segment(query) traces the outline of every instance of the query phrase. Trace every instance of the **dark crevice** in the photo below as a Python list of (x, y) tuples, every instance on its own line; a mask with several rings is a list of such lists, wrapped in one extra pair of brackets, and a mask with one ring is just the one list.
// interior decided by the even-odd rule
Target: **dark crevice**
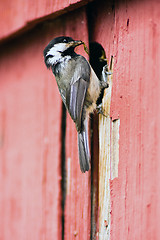
[(99, 141), (98, 124), (98, 115), (96, 114), (93, 116), (92, 114), (91, 121), (91, 162), (92, 162), (91, 169), (91, 225), (90, 240), (95, 240), (97, 239), (96, 234), (97, 234), (98, 212), (98, 198), (99, 186), (98, 182), (99, 176)]
[(65, 228), (65, 208), (66, 190), (66, 172), (65, 157), (66, 159), (65, 150), (65, 146), (66, 128), (66, 109), (63, 103), (62, 106), (62, 111), (61, 128), (61, 206), (62, 212), (61, 216), (62, 232), (62, 240), (64, 240)]

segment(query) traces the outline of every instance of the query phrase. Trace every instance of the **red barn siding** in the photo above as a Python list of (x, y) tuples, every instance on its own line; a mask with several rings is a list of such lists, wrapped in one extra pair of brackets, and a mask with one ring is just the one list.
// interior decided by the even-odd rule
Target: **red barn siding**
[[(132, 239), (160, 239), (160, 230), (157, 224), (160, 214), (160, 202), (157, 200), (160, 198), (159, 185), (160, 172), (159, 170), (160, 164), (159, 160), (160, 148), (160, 138), (158, 133), (160, 129), (159, 125), (160, 115), (160, 103), (159, 99), (160, 87), (159, 77), (160, 72), (159, 68), (160, 60), (160, 28), (158, 24), (160, 13), (160, 3), (156, 1), (142, 1), (141, 3), (137, 2), (128, 5), (126, 17), (129, 21), (128, 34), (125, 34), (125, 27), (126, 21), (124, 21), (125, 12), (120, 5), (117, 8), (116, 19), (121, 17), (124, 23), (117, 21), (117, 29), (122, 28), (121, 40), (119, 31), (116, 31), (118, 47), (123, 50), (117, 52), (117, 62), (115, 78), (118, 79), (120, 68), (120, 62), (125, 62), (121, 72), (122, 84), (117, 87), (114, 93), (115, 99), (112, 106), (112, 112), (118, 105), (118, 99), (122, 94), (122, 106), (119, 111), (121, 121), (120, 132), (120, 153), (119, 176), (119, 181), (112, 182), (113, 196), (112, 195), (113, 223), (116, 219), (120, 219), (120, 228), (113, 224), (113, 239), (118, 237)], [(123, 42), (125, 42), (125, 48), (121, 47)], [(115, 210), (121, 207), (121, 211)]]
[(51, 81), (49, 72), (46, 71), (43, 61), (42, 50), (51, 37), (48, 33), (43, 31), (46, 39), (38, 41), (42, 33), (40, 32), (30, 35), (28, 34), (16, 41), (12, 41), (12, 44), (1, 47), (1, 57), (0, 70), (1, 74), (0, 85), (0, 140), (1, 144), (0, 149), (0, 204), (0, 239), (47, 239), (60, 238), (61, 234), (59, 223), (61, 214), (60, 207), (60, 156), (61, 150), (60, 127), (59, 122), (61, 118), (61, 100), (57, 91), (55, 81)]
[(18, 31), (22, 31), (23, 28), (30, 28), (34, 23), (39, 22), (48, 15), (51, 15), (52, 18), (54, 18), (69, 10), (74, 9), (87, 4), (87, 3), (92, 0), (65, 0), (61, 1), (57, 0), (53, 0), (45, 1), (47, 0), (35, 1), (30, 0), (24, 1), (18, 0), (16, 0), (12, 1), (1, 1), (0, 8), (1, 24), (0, 39), (6, 38), (7, 37), (12, 34), (13, 34)]
[[(61, 239), (61, 155), (61, 100), (59, 95), (57, 86), (51, 71), (47, 71), (43, 61), (43, 49), (51, 39), (57, 36), (66, 34), (76, 38), (81, 38), (86, 42), (88, 38), (85, 11), (82, 9), (74, 14), (74, 19), (75, 25), (71, 26), (71, 17), (67, 15), (35, 31), (25, 35), (9, 44), (2, 46), (1, 50), (0, 73), (1, 71), (0, 90), (0, 151), (1, 166), (0, 177), (0, 216), (0, 239)], [(83, 201), (83, 195), (77, 191), (77, 201), (79, 198), (79, 208), (76, 208), (76, 202), (74, 198), (75, 192), (72, 196), (71, 199), (67, 198), (67, 203), (72, 205), (77, 211), (77, 218), (82, 217), (80, 214), (85, 214), (85, 207), (88, 207), (87, 215), (83, 219), (90, 221), (89, 212), (90, 204), (90, 195), (88, 174), (76, 180), (81, 189), (84, 182), (86, 188), (84, 197), (86, 204), (82, 207), (80, 199)], [(73, 129), (73, 143), (70, 139), (70, 143), (77, 145), (75, 128), (73, 122), (69, 129)], [(81, 229), (81, 234), (86, 236), (90, 230), (85, 221), (84, 230)], [(77, 172), (80, 172), (77, 154), (75, 151)], [(81, 25), (79, 25), (79, 13), (81, 17)], [(70, 176), (72, 181), (75, 173)], [(80, 26), (82, 27), (83, 31), (79, 32)], [(67, 27), (64, 30), (64, 21)], [(66, 213), (70, 210), (66, 208)], [(83, 182), (79, 181), (83, 178)], [(72, 190), (73, 182), (70, 190)]]
[(160, 129), (159, 125), (160, 117), (160, 102), (159, 98), (160, 88), (160, 83), (159, 79), (160, 73), (159, 67), (160, 61), (160, 28), (158, 23), (160, 19), (160, 3), (157, 1), (151, 1), (120, 1), (116, 3), (115, 10), (115, 16), (112, 8), (105, 3), (101, 4), (97, 3), (94, 7), (95, 11), (91, 35), (91, 40), (98, 41), (105, 47), (108, 58), (113, 54), (114, 58), (113, 81), (113, 87), (111, 109), (111, 114), (112, 120), (116, 119), (120, 119), (119, 162), (118, 177), (111, 181), (111, 239), (137, 239), (154, 239), (158, 240), (160, 237), (160, 231), (158, 226), (158, 222), (160, 214), (160, 194), (159, 190), (160, 166), (160, 139), (159, 135)]
[(90, 172), (85, 174), (85, 175), (80, 172), (78, 156), (77, 137), (77, 133), (71, 121), (69, 116), (67, 119), (67, 139), (66, 137), (67, 149), (67, 186), (66, 198), (65, 211), (65, 239), (67, 240), (76, 238), (79, 239), (90, 239), (90, 213), (91, 209), (90, 202), (91, 204), (90, 197)]
[[(54, 37), (65, 34), (88, 43), (88, 33), (90, 40), (100, 42), (105, 49), (108, 60), (112, 54), (114, 58), (112, 95), (111, 102), (111, 120), (120, 119), (119, 146), (119, 158), (118, 177), (110, 180), (111, 215), (110, 239), (117, 240), (129, 239), (133, 240), (150, 239), (159, 240), (160, 236), (159, 224), (160, 208), (160, 182), (160, 138), (159, 134), (160, 108), (159, 95), (160, 91), (159, 70), (160, 58), (160, 29), (159, 25), (160, 13), (160, 2), (155, 0), (131, 1), (116, 1), (116, 5), (102, 0), (90, 5), (88, 13), (90, 18), (88, 31), (86, 12), (83, 8), (71, 12), (49, 22), (45, 22), (26, 34), (1, 46), (0, 67), (0, 183), (0, 240), (21, 239), (62, 239), (62, 215), (61, 202), (62, 198), (61, 179), (61, 153), (62, 131), (61, 127), (62, 115), (62, 106), (56, 83), (51, 72), (47, 70), (43, 62), (43, 50), (47, 43)], [(77, 144), (77, 135), (74, 124), (67, 114), (65, 147), (66, 161), (66, 194), (64, 214), (64, 239), (90, 239), (90, 231), (94, 240), (98, 237), (98, 206), (98, 193), (99, 187), (97, 183), (98, 174), (97, 153), (97, 148), (93, 150), (94, 165), (92, 175), (92, 202), (91, 198), (90, 173), (82, 174), (79, 168)], [(86, 3), (88, 1), (79, 1), (27, 2), (25, 3), (17, 0), (13, 2), (2, 2), (1, 7), (1, 31), (0, 40), (23, 28), (29, 26), (50, 14), (54, 17), (70, 9)], [(93, 144), (95, 147), (97, 135), (94, 131), (94, 139)], [(83, 46), (78, 51), (84, 55)], [(100, 239), (106, 239), (101, 234)], [(111, 177), (112, 175), (112, 162), (111, 164)]]

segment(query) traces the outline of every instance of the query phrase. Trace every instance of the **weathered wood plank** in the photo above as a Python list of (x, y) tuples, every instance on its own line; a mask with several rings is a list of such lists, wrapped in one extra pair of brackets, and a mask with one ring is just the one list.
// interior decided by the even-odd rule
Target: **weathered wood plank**
[(20, 31), (24, 31), (29, 28), (33, 27), (37, 22), (41, 22), (44, 18), (47, 19), (47, 18), (52, 19), (67, 12), (85, 5), (92, 0), (65, 0), (61, 1), (57, 0), (53, 0), (45, 1), (47, 0), (34, 1), (30, 0), (26, 1), (16, 0), (12, 0), (14, 1), (1, 1), (0, 8), (1, 23), (0, 40), (7, 38), (11, 35), (15, 34)]
[[(110, 170), (111, 164), (111, 124), (112, 122), (110, 116), (110, 110), (112, 87), (112, 79), (113, 75), (109, 77), (109, 88), (105, 90), (105, 96), (103, 99), (103, 108), (105, 116), (100, 115), (99, 120), (99, 170), (98, 179), (99, 185), (98, 190), (99, 188), (98, 202), (99, 216), (96, 236), (94, 236), (94, 239), (98, 239), (100, 240), (105, 239), (110, 239), (110, 228), (111, 222), (110, 213), (111, 209), (110, 196), (110, 186), (111, 168)], [(113, 47), (111, 43), (112, 37), (112, 25), (111, 25), (114, 21), (114, 17), (112, 14), (112, 9), (109, 3), (103, 1), (101, 4), (96, 2), (91, 5), (90, 13), (90, 31), (91, 35), (90, 38), (92, 42), (98, 42), (104, 47), (109, 64), (110, 62)], [(107, 17), (110, 15), (110, 18)]]
[[(113, 85), (110, 112), (112, 120), (120, 119), (119, 138), (119, 155), (118, 176), (110, 181), (111, 219), (110, 239), (134, 239), (138, 240), (145, 239), (160, 239), (160, 231), (157, 225), (160, 213), (160, 196), (159, 187), (160, 166), (159, 162), (160, 150), (160, 136), (158, 133), (160, 130), (159, 120), (160, 122), (160, 103), (159, 99), (160, 85), (159, 77), (160, 73), (159, 65), (160, 61), (160, 29), (158, 24), (160, 13), (159, 1), (153, 1), (151, 5), (149, 1), (146, 0), (142, 1), (116, 1), (116, 6), (109, 7), (105, 1), (94, 5), (94, 16), (92, 32), (92, 40), (97, 41), (102, 44), (106, 50), (107, 56), (114, 55)], [(98, 174), (104, 174), (102, 169)], [(111, 176), (114, 175), (111, 168)]]
[[(61, 155), (61, 109), (62, 103), (54, 77), (51, 71), (48, 71), (43, 61), (43, 50), (50, 40), (57, 36), (72, 33), (69, 30), (64, 33), (64, 23), (72, 28), (70, 21), (65, 18), (61, 18), (45, 25), (45, 27), (38, 28), (20, 38), (2, 46), (1, 48), (0, 65), (1, 78), (0, 79), (0, 177), (0, 239), (35, 239), (61, 239)], [(77, 29), (80, 26), (76, 24)]]
[[(102, 102), (103, 103), (102, 108), (103, 106), (104, 115), (106, 116), (100, 115), (99, 120), (99, 240), (105, 240), (110, 239), (110, 210), (111, 212), (110, 205), (110, 183), (111, 171), (110, 167), (111, 163), (111, 129), (110, 108), (111, 101), (112, 87), (112, 75), (108, 76), (108, 82), (109, 86), (105, 91), (105, 95)], [(112, 65), (110, 70), (113, 70)]]
[[(120, 137), (119, 146), (120, 152), (118, 178), (112, 181), (112, 193), (111, 197), (112, 201), (112, 234), (112, 239), (122, 239), (126, 238), (131, 239), (160, 239), (160, 231), (157, 225), (158, 216), (160, 213), (160, 203), (158, 199), (160, 199), (159, 184), (160, 168), (159, 164), (160, 140), (158, 133), (160, 129), (159, 128), (160, 112), (159, 114), (160, 104), (159, 98), (160, 86), (159, 78), (160, 48), (158, 43), (160, 40), (160, 29), (158, 25), (160, 10), (160, 3), (154, 0), (151, 5), (149, 1), (138, 1), (132, 2), (128, 1), (125, 10), (123, 2), (116, 6), (116, 19), (115, 40), (117, 43), (115, 48), (116, 58), (115, 73), (113, 83), (113, 100), (111, 108), (113, 112), (113, 119), (117, 118), (117, 114), (119, 114), (120, 120)], [(117, 219), (119, 219), (119, 225), (116, 224)], [(114, 88), (114, 82), (117, 87)]]

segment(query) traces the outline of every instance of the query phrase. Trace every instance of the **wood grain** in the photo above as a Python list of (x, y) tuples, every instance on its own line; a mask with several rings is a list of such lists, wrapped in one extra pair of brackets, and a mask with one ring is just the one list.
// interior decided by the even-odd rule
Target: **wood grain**
[[(92, 21), (91, 40), (99, 42), (105, 48), (108, 60), (112, 54), (114, 57), (113, 82), (111, 101), (110, 115), (112, 120), (120, 119), (119, 137), (119, 155), (118, 176), (110, 181), (111, 222), (110, 239), (123, 239), (134, 239), (138, 240), (145, 239), (154, 239), (158, 240), (160, 237), (160, 231), (157, 223), (160, 215), (160, 188), (159, 184), (160, 168), (159, 160), (160, 158), (160, 139), (159, 134), (160, 128), (159, 124), (160, 118), (160, 102), (159, 98), (160, 86), (159, 76), (160, 48), (159, 44), (160, 38), (160, 29), (158, 24), (160, 13), (160, 3), (154, 0), (151, 5), (149, 0), (143, 1), (116, 1), (114, 5), (110, 4), (105, 1), (99, 2), (94, 2), (92, 10)], [(104, 169), (99, 171), (99, 179), (107, 177), (103, 175), (107, 166), (104, 163)], [(105, 151), (107, 151), (107, 145), (105, 145)], [(104, 151), (99, 154), (105, 155)], [(103, 138), (107, 137), (107, 132)], [(113, 175), (111, 168), (111, 176)], [(100, 200), (100, 207), (102, 203)]]
[[(75, 38), (84, 40), (87, 43), (88, 35), (86, 21), (85, 11), (79, 11), (72, 15), (65, 16), (43, 26), (36, 28), (32, 31), (23, 35), (16, 40), (12, 40), (12, 44), (8, 43), (1, 47), (0, 66), (1, 77), (0, 82), (0, 186), (0, 239), (48, 239), (62, 239), (61, 204), (62, 195), (61, 188), (61, 130), (61, 120), (62, 102), (59, 94), (57, 85), (52, 72), (47, 70), (43, 60), (43, 50), (50, 40), (55, 37), (61, 35), (69, 35)], [(89, 174), (83, 175), (80, 171), (77, 154), (77, 137), (74, 125), (68, 117), (67, 124), (67, 133), (72, 129), (72, 138), (67, 146), (67, 158), (70, 150), (72, 158), (71, 190), (71, 199), (67, 198), (66, 214), (66, 234), (69, 238), (69, 232), (70, 225), (75, 226), (68, 219), (71, 209), (67, 206), (71, 206), (74, 208), (72, 220), (76, 218), (76, 226), (75, 230), (79, 231), (79, 235), (86, 236), (90, 233), (89, 223), (90, 225), (90, 183)], [(79, 24), (78, 12), (82, 18)], [(79, 32), (80, 26), (82, 27), (83, 31)], [(73, 17), (75, 25), (72, 25)]]
[(4, 40), (9, 37), (13, 35), (14, 36), (18, 34), (19, 32), (23, 32), (27, 30), (28, 29), (32, 28), (38, 23), (43, 21), (47, 19), (52, 19), (72, 10), (79, 8), (87, 4), (87, 3), (92, 0), (66, 0), (62, 1), (56, 0), (51, 0), (45, 1), (47, 0), (35, 1), (29, 0), (27, 1), (16, 0), (12, 1), (2, 1), (0, 5), (1, 27), (0, 36), (0, 40)]

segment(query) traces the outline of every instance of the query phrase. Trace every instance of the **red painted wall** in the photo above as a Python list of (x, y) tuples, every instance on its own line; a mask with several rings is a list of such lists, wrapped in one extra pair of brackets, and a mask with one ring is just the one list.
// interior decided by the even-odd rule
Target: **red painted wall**
[(113, 85), (111, 104), (111, 114), (112, 120), (120, 118), (119, 160), (118, 177), (111, 181), (111, 230), (110, 234), (111, 239), (128, 239), (132, 240), (151, 239), (157, 240), (160, 239), (160, 229), (158, 225), (160, 213), (160, 186), (159, 182), (160, 176), (160, 124), (160, 102), (159, 98), (160, 90), (160, 83), (159, 79), (160, 73), (160, 28), (159, 24), (160, 18), (160, 5), (159, 1), (149, 1), (122, 1), (116, 2), (115, 11), (112, 5), (105, 3), (95, 4), (92, 10), (93, 22), (91, 33), (91, 40), (100, 42), (106, 50), (108, 59), (112, 55), (114, 56)]
[[(81, 39), (88, 42), (88, 35), (85, 9), (81, 9), (72, 13), (72, 17), (68, 14), (34, 30), (6, 44), (1, 46), (0, 67), (1, 76), (0, 83), (0, 192), (0, 239), (48, 239), (61, 239), (62, 231), (62, 227), (61, 218), (62, 214), (61, 203), (62, 198), (61, 185), (61, 137), (62, 105), (57, 86), (54, 78), (52, 72), (47, 70), (43, 60), (43, 50), (50, 40), (55, 37), (61, 35), (69, 35), (76, 39)], [(66, 224), (71, 230), (65, 232), (66, 238), (71, 239), (75, 233), (87, 239), (90, 232), (90, 182), (89, 178), (90, 174), (82, 175), (80, 171), (77, 153), (77, 137), (74, 125), (67, 116), (67, 147), (66, 157), (71, 159), (70, 171), (68, 168), (68, 160), (66, 164), (67, 172), (71, 174), (67, 176), (67, 184), (68, 188), (66, 199), (65, 218)], [(71, 21), (74, 17), (75, 26), (71, 26)], [(73, 180), (75, 177), (76, 185)]]
[[(69, 116), (67, 115), (65, 148), (66, 162), (66, 189), (64, 217), (64, 230), (62, 227), (62, 209), (61, 205), (62, 195), (61, 182), (62, 178), (61, 171), (62, 131), (61, 127), (62, 117), (62, 104), (55, 81), (51, 72), (47, 70), (43, 62), (43, 49), (52, 38), (64, 34), (80, 39), (88, 43), (88, 39), (99, 42), (105, 48), (108, 60), (112, 54), (114, 58), (112, 98), (111, 103), (111, 120), (120, 119), (119, 158), (118, 177), (110, 181), (111, 197), (111, 222), (110, 239), (123, 240), (160, 239), (159, 221), (160, 211), (160, 160), (160, 124), (160, 103), (159, 99), (160, 87), (160, 66), (160, 29), (159, 25), (160, 15), (160, 2), (155, 0), (131, 1), (116, 1), (115, 5), (104, 0), (94, 2), (89, 8), (88, 15), (90, 20), (88, 25), (85, 8), (81, 8), (48, 22), (41, 18), (43, 23), (32, 30), (0, 46), (0, 126), (0, 239), (4, 240), (35, 239), (61, 239), (63, 230), (65, 239), (90, 239), (91, 229), (95, 240), (98, 229), (98, 200), (96, 195), (98, 191), (97, 156), (97, 149), (93, 149), (94, 167), (92, 173), (81, 174), (79, 167), (77, 151), (77, 138), (75, 128)], [(28, 21), (30, 28), (34, 21), (53, 12), (60, 15), (71, 5), (77, 8), (76, 1), (59, 3), (26, 3), (27, 7), (21, 2), (4, 2), (1, 8), (6, 9), (3, 14), (1, 24), (1, 40), (26, 27)], [(94, 132), (94, 145), (96, 145), (97, 132)], [(84, 49), (80, 48), (79, 52), (84, 54)], [(91, 209), (93, 218), (91, 228)], [(95, 198), (91, 197), (91, 188)], [(97, 228), (92, 229), (97, 222)], [(92, 187), (90, 182), (92, 176)]]
[[(92, 0), (65, 0), (61, 1), (57, 0), (50, 0), (48, 1), (44, 0), (36, 1), (29, 0), (25, 1), (17, 0), (12, 1), (6, 0), (8, 1), (1, 1), (0, 8), (1, 23), (0, 24), (1, 28), (0, 35), (0, 40), (10, 37), (10, 35), (14, 35), (18, 32), (23, 32), (32, 27), (36, 24), (36, 23), (41, 22), (48, 18), (52, 19), (67, 12), (85, 5)], [(49, 18), (45, 16), (50, 15)]]
[[(53, 236), (59, 239), (61, 235), (61, 226), (59, 225), (61, 213), (60, 210), (60, 182), (61, 178), (60, 173), (60, 158), (61, 150), (60, 137), (61, 105), (61, 100), (57, 91), (55, 82), (51, 80), (49, 72), (45, 68), (43, 61), (42, 50), (52, 35), (48, 33), (42, 29), (34, 33), (26, 35), (1, 47), (0, 66), (1, 77), (0, 84), (0, 160), (0, 239), (53, 239)], [(46, 39), (41, 39), (42, 31)]]

